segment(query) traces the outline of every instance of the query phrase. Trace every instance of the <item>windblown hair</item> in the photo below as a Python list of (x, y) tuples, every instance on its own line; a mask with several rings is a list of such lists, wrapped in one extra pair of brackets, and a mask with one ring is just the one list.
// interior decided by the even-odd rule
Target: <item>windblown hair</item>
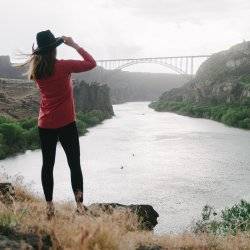
[(48, 77), (52, 75), (54, 71), (54, 67), (56, 58), (56, 48), (51, 50), (50, 50), (45, 53), (41, 54), (30, 54), (28, 60), (24, 63), (18, 66), (18, 67), (28, 65), (28, 69), (25, 75), (27, 75), (29, 80), (33, 80), (42, 79)]

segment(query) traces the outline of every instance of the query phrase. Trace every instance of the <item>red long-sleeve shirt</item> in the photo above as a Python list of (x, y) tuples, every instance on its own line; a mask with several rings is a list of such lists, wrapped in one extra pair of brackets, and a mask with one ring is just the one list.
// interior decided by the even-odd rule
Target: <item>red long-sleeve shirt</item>
[(71, 77), (71, 73), (77, 73), (87, 71), (93, 69), (96, 65), (94, 58), (82, 48), (78, 48), (77, 51), (83, 58), (85, 60), (60, 60), (56, 59), (54, 67), (54, 71), (53, 75), (43, 79), (38, 79), (35, 81), (40, 91), (40, 106), (38, 120), (38, 126), (42, 128), (58, 128), (66, 125), (76, 120), (74, 97), (73, 99), (73, 89)]

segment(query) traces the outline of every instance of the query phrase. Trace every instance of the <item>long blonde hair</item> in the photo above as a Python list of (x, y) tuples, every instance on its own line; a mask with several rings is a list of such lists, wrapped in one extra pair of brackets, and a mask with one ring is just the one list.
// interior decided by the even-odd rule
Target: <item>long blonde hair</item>
[(22, 54), (29, 57), (28, 58), (24, 63), (15, 66), (18, 67), (28, 66), (28, 71), (23, 75), (27, 75), (29, 80), (32, 80), (43, 79), (52, 75), (54, 71), (54, 67), (56, 59), (56, 48), (49, 50), (45, 53), (39, 54)]

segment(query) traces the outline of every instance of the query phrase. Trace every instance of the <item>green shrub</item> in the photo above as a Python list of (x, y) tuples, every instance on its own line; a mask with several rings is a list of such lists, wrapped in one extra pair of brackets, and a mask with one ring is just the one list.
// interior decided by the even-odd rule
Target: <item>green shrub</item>
[(202, 213), (202, 219), (196, 222), (193, 228), (194, 233), (210, 233), (214, 234), (223, 235), (231, 234), (235, 235), (240, 232), (250, 232), (250, 203), (244, 200), (241, 200), (240, 203), (236, 204), (230, 208), (224, 208), (219, 215), (212, 207), (208, 205), (204, 206)]
[[(0, 116), (0, 159), (3, 159), (9, 156), (18, 152), (23, 152), (27, 149), (33, 150), (40, 147), (40, 140), (37, 125), (37, 118), (31, 118), (23, 119), (18, 121), (8, 118), (4, 116)], [(79, 112), (77, 114), (76, 124), (77, 126), (79, 135), (84, 135), (87, 131), (87, 127), (93, 126), (99, 123), (105, 119), (109, 117), (105, 112), (98, 110), (94, 110), (87, 113)]]
[(102, 121), (107, 118), (107, 116), (105, 112), (100, 110), (93, 110), (87, 113), (90, 114), (88, 115), (95, 117), (96, 117), (100, 120), (98, 121)]
[(167, 102), (161, 101), (157, 101), (150, 104), (149, 107), (153, 108), (157, 111), (166, 111), (175, 112), (179, 114), (203, 118), (212, 119), (217, 121), (222, 122), (227, 125), (241, 128), (250, 129), (250, 104), (246, 103), (238, 104), (216, 104), (218, 105), (212, 104), (199, 104), (188, 102), (173, 102), (171, 101)]
[(211, 107), (210, 110), (211, 110), (210, 115), (210, 119), (216, 120), (217, 121), (221, 121), (222, 117), (226, 112), (227, 111), (227, 107), (226, 107), (222, 105), (223, 106), (219, 106)]
[(7, 145), (5, 143), (3, 134), (0, 134), (0, 159), (4, 159), (8, 154), (9, 149)]
[(86, 113), (79, 112), (77, 116), (78, 119), (86, 123), (88, 127), (89, 126), (93, 126), (99, 123), (105, 119), (106, 118), (104, 112), (96, 110), (93, 110), (95, 111), (91, 111)]
[(14, 153), (19, 152), (23, 152), (26, 147), (26, 142), (24, 134), (24, 130), (16, 123), (4, 123), (0, 124), (0, 134), (2, 134), (2, 141), (5, 145), (6, 149), (5, 147), (6, 152), (8, 155)]
[(86, 123), (81, 120), (77, 119), (76, 122), (78, 133), (80, 135), (82, 135), (86, 133), (87, 131), (87, 127)]
[(19, 218), (12, 213), (7, 211), (5, 212), (1, 212), (0, 215), (0, 230), (2, 234), (7, 235), (12, 233), (13, 228), (17, 225)]
[(3, 123), (12, 123), (15, 121), (11, 119), (4, 116), (0, 115), (0, 124)]
[(33, 127), (32, 127), (24, 132), (24, 136), (26, 141), (27, 147), (27, 149), (33, 150), (39, 148), (40, 146), (40, 140), (37, 126)]
[(248, 117), (248, 113), (247, 109), (241, 108), (243, 109), (237, 108), (232, 108), (230, 107), (222, 117), (221, 119), (223, 123), (224, 123), (231, 126), (239, 126), (239, 121), (246, 119)]
[(241, 77), (240, 78), (240, 82), (245, 85), (250, 85), (250, 75), (248, 74), (245, 75)]
[(250, 118), (246, 118), (243, 120), (239, 121), (239, 127), (242, 128), (246, 129), (250, 129)]
[(37, 126), (37, 119), (35, 118), (29, 118), (31, 119), (27, 119), (21, 120), (19, 122), (20, 126), (25, 129), (29, 129), (33, 128)]

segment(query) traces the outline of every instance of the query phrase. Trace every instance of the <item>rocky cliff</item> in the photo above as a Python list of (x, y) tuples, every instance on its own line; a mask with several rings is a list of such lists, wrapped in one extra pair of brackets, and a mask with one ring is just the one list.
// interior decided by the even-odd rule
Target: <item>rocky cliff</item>
[(82, 81), (75, 80), (74, 83), (74, 94), (76, 102), (76, 110), (79, 111), (84, 111), (82, 112), (93, 110), (100, 110), (112, 116), (114, 114), (112, 104), (111, 105), (110, 91), (109, 87), (105, 84), (96, 83), (88, 84), (86, 82)]
[(190, 76), (186, 75), (181, 75), (165, 73), (134, 72), (125, 71), (121, 70), (106, 70), (101, 67), (96, 67), (95, 69), (90, 71), (74, 75), (75, 78), (83, 80), (87, 82), (91, 82), (95, 81), (107, 83), (110, 88), (110, 92), (112, 103), (114, 104), (133, 101), (151, 101), (158, 97), (162, 93), (175, 87), (179, 87), (189, 80), (190, 80)]
[[(38, 114), (40, 98), (39, 96), (39, 92), (34, 82), (26, 80), (14, 79), (0, 78), (0, 114), (12, 118), (19, 119), (31, 117), (36, 117)], [(74, 89), (74, 93), (76, 106), (76, 110), (85, 112), (97, 109), (105, 112), (109, 116), (113, 116), (113, 110), (110, 99), (109, 92), (109, 88), (105, 85), (98, 84), (96, 83), (92, 84), (88, 84), (83, 81), (73, 81)]]
[(24, 73), (24, 69), (13, 67), (11, 63), (10, 58), (7, 54), (6, 56), (0, 56), (0, 78), (24, 78), (24, 76), (22, 74)]
[(234, 46), (227, 50), (214, 54), (200, 66), (195, 77), (182, 87), (173, 89), (164, 93), (159, 100), (162, 101), (188, 101), (198, 103), (211, 103), (215, 104), (224, 103), (242, 103), (249, 102), (250, 96), (250, 42), (244, 42)]

